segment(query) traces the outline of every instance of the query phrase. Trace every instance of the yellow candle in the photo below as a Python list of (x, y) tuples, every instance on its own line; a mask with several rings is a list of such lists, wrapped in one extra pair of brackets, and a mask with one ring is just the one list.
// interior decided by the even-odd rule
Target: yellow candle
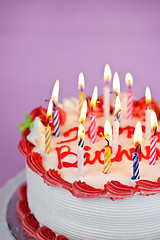
[(110, 169), (112, 165), (111, 160), (111, 149), (109, 145), (109, 140), (108, 140), (109, 138), (111, 142), (112, 138), (112, 131), (110, 123), (108, 120), (106, 120), (104, 128), (104, 137), (103, 137), (107, 142), (108, 146), (103, 149), (105, 149), (104, 156), (104, 171), (102, 171), (106, 174), (110, 172)]
[(85, 97), (84, 92), (83, 94), (84, 84), (84, 76), (82, 72), (79, 74), (78, 83), (78, 88), (82, 90), (81, 91), (79, 94), (79, 113), (81, 113), (81, 111)]
[(106, 174), (110, 172), (110, 169), (112, 165), (111, 160), (111, 149), (108, 145), (106, 148), (105, 146), (104, 159), (104, 173)]
[(79, 95), (79, 113), (81, 113), (82, 107), (84, 102), (85, 96), (83, 92), (80, 92)]
[(45, 128), (45, 153), (49, 154), (51, 151), (51, 126), (50, 128), (49, 123)]
[(47, 117), (46, 115), (48, 123), (48, 124), (45, 128), (45, 153), (49, 154), (52, 150), (51, 147), (51, 127), (49, 126), (49, 122), (52, 122), (52, 115), (53, 105), (52, 98), (49, 102), (47, 113)]

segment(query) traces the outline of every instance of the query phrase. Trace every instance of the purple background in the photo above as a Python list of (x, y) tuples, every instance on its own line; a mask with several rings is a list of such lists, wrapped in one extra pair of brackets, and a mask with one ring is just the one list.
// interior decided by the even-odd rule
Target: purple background
[(151, 88), (152, 96), (160, 101), (159, 89), (160, 87), (160, 75), (159, 71), (160, 67), (160, 1), (150, 0), (152, 1), (128, 1), (88, 0), (78, 1), (30, 0), (0, 0), (0, 71), (1, 89), (0, 87), (1, 109), (0, 123), (1, 129), (1, 148), (0, 152), (1, 156), (0, 164), (0, 186), (4, 184), (6, 180), (13, 176), (25, 166), (24, 158), (20, 154), (17, 148), (20, 137), (18, 123), (24, 121), (24, 113), (29, 113), (32, 109), (41, 105), (46, 106), (44, 99), (50, 97), (55, 79), (60, 78), (60, 99), (66, 97), (77, 96), (78, 92), (77, 85), (78, 72), (83, 71), (85, 76), (86, 86), (85, 91), (86, 95), (91, 95), (95, 84), (98, 85), (99, 93), (102, 94), (103, 86), (103, 71), (105, 63), (109, 63), (113, 72), (118, 71), (121, 82), (121, 90), (126, 91), (124, 80), (125, 72), (130, 71), (134, 78), (134, 84), (133, 88), (135, 97), (139, 98), (143, 96), (147, 84)]

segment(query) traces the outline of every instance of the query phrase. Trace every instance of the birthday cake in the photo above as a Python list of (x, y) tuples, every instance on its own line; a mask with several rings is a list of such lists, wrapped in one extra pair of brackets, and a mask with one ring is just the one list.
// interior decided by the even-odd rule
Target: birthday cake
[[(112, 112), (112, 107), (109, 108), (110, 112), (107, 118), (114, 127), (115, 121), (118, 121), (118, 139), (114, 140), (114, 130), (111, 138), (112, 133), (106, 132), (104, 128), (106, 120), (104, 109), (104, 98), (99, 98), (94, 109), (90, 107), (91, 99), (87, 97), (87, 115), (86, 119), (79, 122), (79, 101), (75, 98), (66, 99), (52, 108), (59, 114), (58, 129), (56, 115), (57, 113), (53, 112), (53, 119), (49, 117), (47, 109), (40, 107), (34, 110), (28, 115), (26, 115), (26, 121), (22, 130), (22, 138), (19, 144), (19, 150), (26, 159), (26, 166), (27, 196), (25, 193), (26, 187), (23, 187), (20, 192), (20, 200), (17, 206), (17, 210), (21, 218), (24, 229), (37, 239), (66, 239), (75, 240), (112, 239), (153, 240), (160, 239), (160, 154), (159, 150), (160, 144), (160, 132), (155, 131), (150, 141), (146, 136), (146, 127), (144, 119), (146, 108), (146, 104), (144, 99), (133, 102), (132, 117), (126, 117), (127, 113), (126, 106), (127, 98), (127, 94), (120, 94), (122, 115), (115, 120), (115, 116)], [(137, 121), (140, 121), (142, 128), (142, 141), (139, 136), (135, 141), (134, 134)], [(94, 136), (92, 128), (92, 113), (96, 119), (96, 136)], [(158, 115), (159, 111), (159, 105), (152, 101), (152, 107)], [(156, 142), (154, 146), (152, 145), (152, 138), (156, 138)], [(118, 140), (118, 148), (113, 149)], [(81, 134), (79, 125), (83, 125)], [(51, 141), (47, 142), (48, 136), (50, 137)], [(152, 147), (154, 151), (152, 154)]]

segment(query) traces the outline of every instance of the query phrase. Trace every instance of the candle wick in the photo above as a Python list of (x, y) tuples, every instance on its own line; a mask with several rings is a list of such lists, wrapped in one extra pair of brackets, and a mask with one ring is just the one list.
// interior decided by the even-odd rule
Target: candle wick
[(117, 98), (118, 94), (116, 91), (111, 91), (110, 94), (115, 94)]
[(43, 101), (49, 102), (51, 100), (46, 99)]
[(52, 117), (50, 115), (47, 120), (47, 122), (48, 124), (52, 122)]
[(83, 87), (81, 86), (80, 90), (81, 88), (81, 92), (83, 92)]
[(141, 145), (139, 143), (138, 146), (136, 148), (136, 153), (138, 150), (139, 147), (139, 152), (141, 155)]
[(52, 98), (53, 105), (55, 109), (56, 107), (56, 105), (54, 101), (53, 100)]
[(109, 141), (106, 137), (105, 139), (107, 142), (107, 146), (109, 146)]
[(93, 105), (91, 108), (91, 112), (93, 112)]
[(157, 131), (157, 127), (155, 127), (154, 134), (155, 137)]
[(129, 83), (129, 90), (131, 90), (131, 85)]
[(121, 108), (115, 115), (115, 120), (119, 120), (118, 121), (120, 120), (120, 116)]

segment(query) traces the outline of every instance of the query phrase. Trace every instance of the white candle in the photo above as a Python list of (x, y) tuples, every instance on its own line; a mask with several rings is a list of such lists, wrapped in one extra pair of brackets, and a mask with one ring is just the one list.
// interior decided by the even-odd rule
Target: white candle
[(145, 134), (146, 140), (150, 140), (151, 138), (151, 109), (149, 109), (149, 106), (145, 112), (146, 119), (145, 124)]
[(112, 148), (112, 155), (115, 156), (118, 150), (118, 144), (119, 130), (119, 122), (117, 119), (115, 122), (114, 120), (113, 129), (113, 133)]
[(149, 107), (151, 100), (151, 96), (150, 89), (147, 87), (146, 86), (145, 98), (147, 106), (148, 106), (146, 111), (145, 112), (145, 118), (146, 116), (145, 123), (145, 134), (146, 140), (150, 140), (151, 138), (151, 109)]
[(85, 135), (84, 129), (82, 124), (79, 125), (78, 138), (79, 138), (78, 143), (77, 153), (78, 167), (78, 178), (83, 178), (84, 176), (84, 153), (85, 155), (84, 148), (84, 133)]
[(112, 148), (112, 152), (113, 156), (116, 155), (116, 154), (118, 150), (118, 145), (119, 131), (120, 123), (119, 121), (120, 117), (121, 105), (120, 101), (119, 96), (116, 97), (115, 110), (115, 121), (113, 125), (113, 135)]
[(104, 74), (104, 80), (106, 84), (103, 90), (103, 102), (104, 114), (106, 117), (107, 119), (110, 115), (110, 89), (108, 85), (108, 84), (111, 79), (111, 70), (109, 65), (107, 65), (109, 64), (105, 65)]

